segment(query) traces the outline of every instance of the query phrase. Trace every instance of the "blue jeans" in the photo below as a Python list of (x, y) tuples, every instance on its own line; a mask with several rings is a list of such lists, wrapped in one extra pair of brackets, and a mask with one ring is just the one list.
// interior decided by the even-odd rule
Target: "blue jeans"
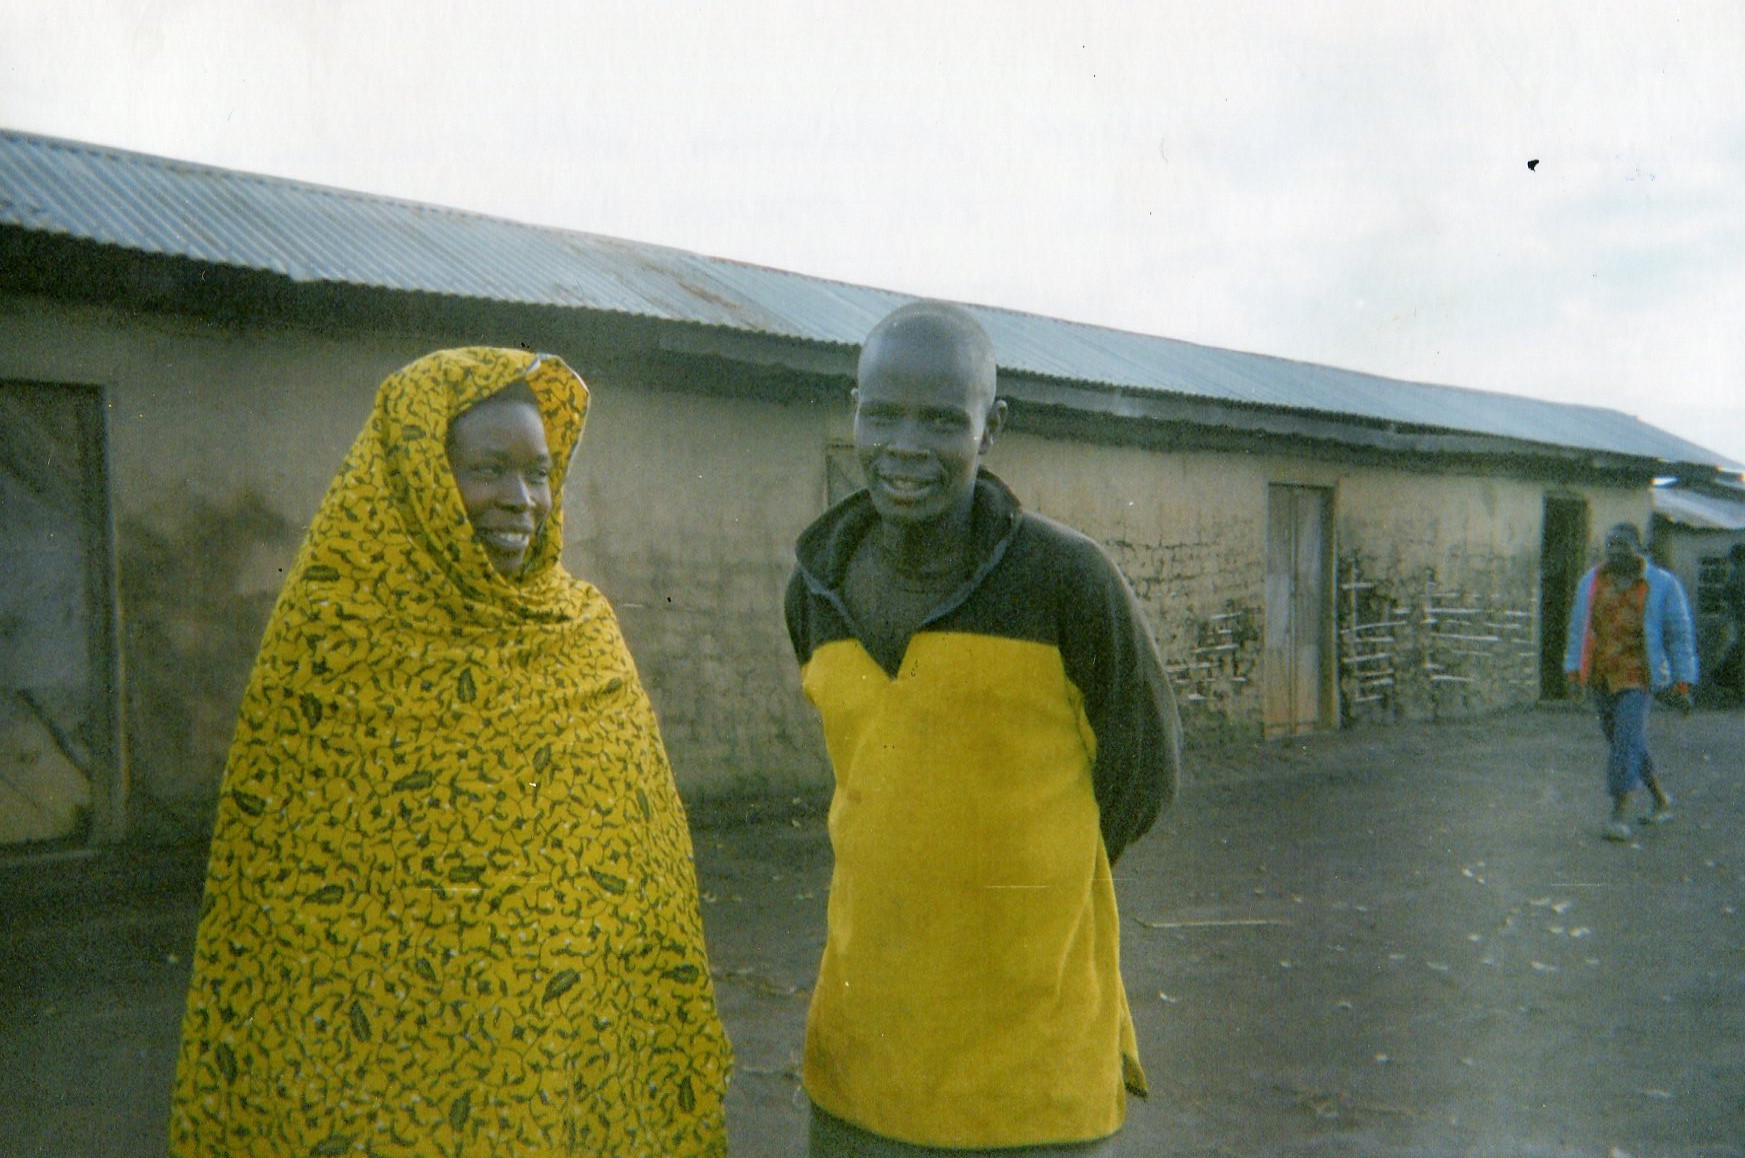
[(1610, 746), (1607, 767), (1607, 789), (1616, 801), (1654, 778), (1653, 762), (1647, 750), (1646, 731), (1651, 698), (1646, 689), (1627, 689), (1617, 692), (1595, 692), (1594, 699), (1603, 732)]

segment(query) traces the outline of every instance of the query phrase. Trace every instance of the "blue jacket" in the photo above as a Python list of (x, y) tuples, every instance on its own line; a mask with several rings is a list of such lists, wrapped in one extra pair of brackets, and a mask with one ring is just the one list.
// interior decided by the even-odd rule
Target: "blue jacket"
[[(1680, 582), (1673, 574), (1648, 562), (1644, 568), (1648, 589), (1645, 605), (1643, 631), (1652, 691), (1659, 692), (1674, 684), (1694, 685), (1698, 678), (1698, 665), (1694, 642), (1695, 633), (1687, 598)], [(1593, 586), (1600, 567), (1592, 568), (1579, 583), (1571, 615), (1564, 665), (1565, 674), (1578, 675), (1583, 683), (1588, 681), (1594, 642), (1590, 621)]]

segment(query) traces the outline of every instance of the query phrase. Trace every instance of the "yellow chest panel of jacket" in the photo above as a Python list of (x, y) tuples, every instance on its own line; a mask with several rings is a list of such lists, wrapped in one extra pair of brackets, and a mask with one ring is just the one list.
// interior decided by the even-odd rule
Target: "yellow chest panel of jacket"
[(804, 1081), (822, 1108), (878, 1134), (924, 1145), (998, 1147), (1101, 1138), (1120, 1128), (1124, 1112), (1124, 1083), (1144, 1088), (1119, 970), (1117, 909), (1090, 776), (1096, 742), (1057, 649), (1047, 644), (975, 634), (922, 632), (912, 639), (896, 677), (887, 676), (855, 639), (834, 641), (817, 649), (802, 672), (804, 692), (820, 712), (836, 782), (828, 823), (835, 857), (829, 904), (829, 933), (808, 1020)]

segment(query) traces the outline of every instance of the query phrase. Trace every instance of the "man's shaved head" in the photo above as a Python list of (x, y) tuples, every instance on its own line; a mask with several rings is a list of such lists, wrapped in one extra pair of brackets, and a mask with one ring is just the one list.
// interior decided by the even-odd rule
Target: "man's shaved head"
[(972, 382), (986, 406), (994, 402), (997, 376), (994, 349), (990, 338), (975, 317), (962, 307), (946, 302), (924, 300), (909, 303), (891, 312), (874, 326), (863, 344), (856, 377), (864, 379), (872, 360), (894, 356), (938, 357), (942, 352), (953, 351), (962, 374)]

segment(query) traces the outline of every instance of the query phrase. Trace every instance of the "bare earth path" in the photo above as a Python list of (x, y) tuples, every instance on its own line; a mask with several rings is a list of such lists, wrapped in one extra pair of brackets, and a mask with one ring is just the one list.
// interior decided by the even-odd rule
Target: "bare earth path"
[[(1130, 1108), (1126, 1151), (1133, 1156), (1745, 1156), (1745, 713), (1657, 714), (1652, 738), (1679, 816), (1627, 846), (1600, 841), (1602, 748), (1588, 714), (1546, 709), (1466, 723), (1374, 729), (1196, 757), (1181, 806), (1118, 865), (1124, 967), (1153, 1093)], [(109, 869), (74, 863), (0, 875), (0, 1156), (130, 1156), (159, 1154), (199, 882), (198, 864), (160, 857)], [(739, 1056), (729, 1119), (734, 1158), (795, 1155), (804, 1132), (797, 1064), (806, 1000), (822, 938), (829, 853), (815, 802), (769, 802), (751, 810), (714, 807), (697, 816), (699, 865), (721, 1006)]]
[[(1653, 738), (1679, 816), (1626, 847), (1601, 841), (1603, 749), (1590, 715), (1572, 710), (1523, 711), (1477, 722), (1346, 733), (1201, 759), (1179, 808), (1118, 865), (1124, 968), (1153, 1094), (1130, 1108), (1126, 1152), (1139, 1155), (1600, 1155), (1745, 1155), (1745, 715), (1655, 716)], [(795, 1076), (806, 993), (821, 941), (828, 852), (815, 821), (700, 833), (699, 859), (713, 898), (705, 910), (741, 1072), (730, 1097), (736, 1156), (794, 1155), (805, 1118)]]

